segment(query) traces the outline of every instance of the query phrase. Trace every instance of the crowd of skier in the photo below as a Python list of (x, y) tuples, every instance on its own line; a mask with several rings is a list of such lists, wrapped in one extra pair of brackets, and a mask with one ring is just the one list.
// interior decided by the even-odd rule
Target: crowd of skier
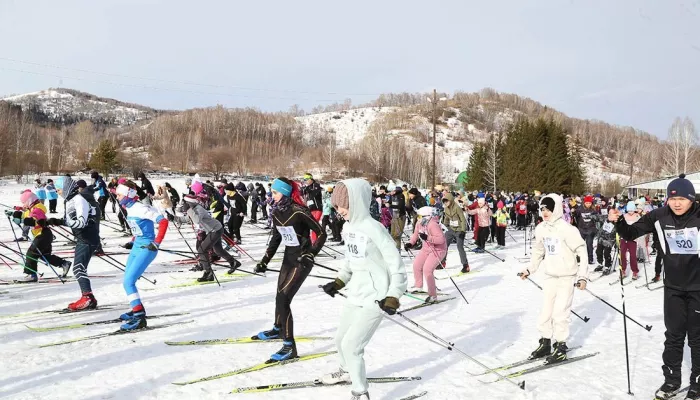
[[(336, 337), (340, 369), (321, 378), (323, 384), (352, 383), (352, 400), (369, 399), (363, 352), (385, 314), (396, 314), (403, 294), (425, 295), (425, 305), (439, 303), (434, 270), (447, 268), (447, 254), (454, 244), (457, 250), (462, 274), (471, 273), (467, 252), (497, 255), (512, 232), (521, 231), (532, 244), (532, 255), (519, 275), (524, 280), (542, 269), (543, 306), (537, 324), (541, 337), (530, 357), (552, 364), (566, 361), (572, 300), (575, 289), (586, 290), (591, 272), (606, 276), (619, 266), (621, 278), (639, 279), (639, 262), (646, 263), (656, 254), (654, 274), (650, 284), (661, 281), (664, 266), (666, 340), (663, 361), (664, 384), (656, 394), (659, 399), (670, 398), (680, 390), (684, 339), (688, 334), (693, 365), (687, 399), (700, 399), (700, 322), (695, 311), (700, 309), (700, 280), (697, 233), (700, 215), (692, 183), (682, 176), (672, 181), (663, 195), (638, 197), (583, 195), (473, 191), (440, 186), (427, 191), (405, 185), (373, 187), (364, 179), (349, 179), (324, 187), (309, 173), (298, 181), (280, 177), (266, 184), (203, 180), (197, 175), (187, 179), (183, 194), (167, 183), (155, 187), (143, 172), (135, 180), (113, 176), (108, 183), (95, 171), (88, 182), (68, 175), (44, 182), (37, 178), (34, 188), (21, 192), (18, 205), (5, 212), (21, 233), (16, 241), (31, 241), (24, 265), (24, 283), (38, 282), (42, 263), (57, 268), (65, 278), (71, 268), (80, 288), (80, 298), (66, 307), (72, 312), (98, 308), (87, 269), (92, 256), (103, 256), (100, 228), (110, 204), (122, 232), (133, 237), (124, 247), (130, 250), (122, 283), (131, 309), (120, 316), (125, 331), (147, 328), (147, 314), (135, 284), (156, 257), (170, 225), (194, 227), (194, 251), (199, 262), (192, 270), (203, 271), (200, 282), (214, 281), (213, 263), (223, 259), (233, 275), (242, 265), (231, 253), (245, 242), (240, 229), (246, 221), (270, 230), (271, 239), (263, 256), (255, 265), (254, 274), (264, 274), (280, 246), (285, 247), (276, 290), (275, 315), (271, 328), (254, 335), (252, 340), (280, 340), (283, 347), (269, 358), (276, 362), (298, 358), (291, 302), (309, 275), (326, 243), (345, 246), (345, 261), (334, 279), (322, 287), (327, 294), (347, 296)], [(72, 262), (51, 253), (54, 234), (69, 235), (76, 246)], [(401, 255), (412, 257), (413, 280), (410, 288)], [(59, 196), (64, 200), (63, 216), (56, 214)]]

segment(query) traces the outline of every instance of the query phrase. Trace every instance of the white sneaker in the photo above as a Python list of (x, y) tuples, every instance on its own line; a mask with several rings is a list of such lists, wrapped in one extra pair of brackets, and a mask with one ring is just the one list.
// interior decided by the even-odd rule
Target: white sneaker
[(63, 271), (63, 273), (62, 277), (64, 277), (65, 278), (68, 274), (72, 265), (72, 264), (70, 261), (66, 260), (62, 263), (61, 267)]
[(413, 286), (408, 289), (409, 294), (410, 293), (423, 293), (425, 292), (422, 287), (417, 287)]
[(20, 282), (37, 282), (38, 280), (36, 276), (36, 275), (29, 274), (25, 274), (23, 278), (18, 280)]
[(340, 368), (337, 372), (330, 373), (325, 375), (321, 378), (321, 382), (326, 385), (334, 385), (340, 383), (351, 383), (351, 378), (349, 373)]
[(370, 398), (368, 392), (366, 392), (358, 394), (355, 392), (351, 391), (352, 396), (350, 400), (370, 400)]
[(425, 303), (434, 303), (438, 302), (438, 297), (436, 296), (428, 296), (425, 301)]

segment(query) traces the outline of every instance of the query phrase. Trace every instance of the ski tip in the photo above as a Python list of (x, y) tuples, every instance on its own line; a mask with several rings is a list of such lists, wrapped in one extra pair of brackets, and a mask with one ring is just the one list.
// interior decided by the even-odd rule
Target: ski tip
[(523, 381), (525, 380), (521, 381), (518, 385), (521, 390), (525, 390), (525, 381)]

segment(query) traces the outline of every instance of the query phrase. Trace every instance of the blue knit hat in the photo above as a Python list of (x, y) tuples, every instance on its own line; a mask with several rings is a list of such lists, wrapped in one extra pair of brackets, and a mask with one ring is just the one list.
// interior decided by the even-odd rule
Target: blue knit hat
[(477, 196), (477, 198), (485, 198), (485, 194), (483, 192), (479, 192)]
[(681, 174), (679, 177), (670, 182), (667, 188), (667, 198), (678, 197), (683, 197), (695, 202), (695, 190), (693, 185), (691, 181), (685, 179), (685, 174)]

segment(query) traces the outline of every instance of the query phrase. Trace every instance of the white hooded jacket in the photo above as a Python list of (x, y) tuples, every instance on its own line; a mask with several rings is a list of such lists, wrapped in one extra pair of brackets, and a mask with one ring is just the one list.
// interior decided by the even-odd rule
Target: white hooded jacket
[(392, 238), (384, 226), (370, 216), (369, 209), (371, 199), (371, 187), (364, 179), (349, 179), (342, 182), (348, 190), (349, 204), (349, 213), (347, 222), (343, 229), (343, 236), (345, 243), (346, 250), (345, 262), (339, 272), (338, 278), (344, 282), (349, 302), (353, 305), (380, 308), (374, 303), (388, 297), (400, 298), (407, 289), (407, 279), (404, 264)]
[[(568, 223), (562, 218), (563, 214), (562, 198), (555, 194), (549, 194), (542, 198), (551, 197), (555, 203), (555, 208), (549, 221), (543, 221), (535, 228), (535, 242), (532, 249), (532, 257), (528, 270), (532, 275), (540, 266), (544, 266), (545, 274), (555, 277), (567, 277), (576, 276), (578, 280), (587, 278), (588, 272), (586, 243), (581, 236), (578, 229)], [(576, 256), (580, 258), (577, 266)]]

